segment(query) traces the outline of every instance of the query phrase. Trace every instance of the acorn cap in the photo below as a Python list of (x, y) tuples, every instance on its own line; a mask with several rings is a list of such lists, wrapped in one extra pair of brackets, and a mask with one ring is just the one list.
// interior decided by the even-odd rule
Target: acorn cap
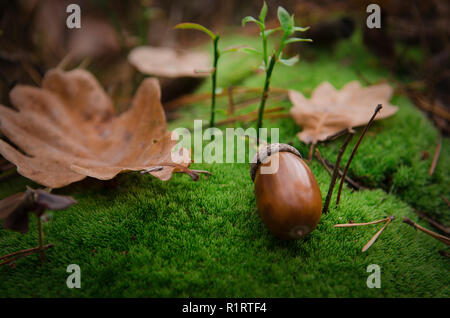
[(267, 144), (266, 146), (262, 146), (254, 157), (251, 164), (250, 169), (250, 175), (253, 181), (254, 181), (256, 174), (258, 168), (261, 162), (263, 162), (270, 156), (278, 152), (289, 152), (294, 154), (301, 158), (302, 157), (298, 150), (292, 146), (287, 144), (279, 143), (273, 144)]

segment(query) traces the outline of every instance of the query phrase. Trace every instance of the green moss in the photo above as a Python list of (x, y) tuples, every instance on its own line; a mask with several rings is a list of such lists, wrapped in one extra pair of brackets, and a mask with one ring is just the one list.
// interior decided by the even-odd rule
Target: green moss
[[(445, 245), (401, 223), (403, 215), (417, 221), (412, 205), (448, 222), (448, 207), (444, 206), (440, 194), (450, 198), (448, 163), (450, 144), (445, 138), (440, 160), (433, 178), (427, 175), (431, 159), (421, 160), (423, 150), (433, 154), (437, 135), (431, 123), (403, 96), (395, 96), (392, 103), (401, 107), (395, 116), (375, 123), (361, 145), (351, 167), (350, 175), (370, 186), (381, 189), (353, 192), (345, 186), (340, 206), (331, 205), (329, 213), (323, 217), (317, 229), (305, 239), (292, 242), (280, 241), (270, 234), (258, 216), (248, 164), (194, 164), (193, 168), (210, 170), (214, 176), (193, 183), (186, 175), (176, 175), (168, 182), (135, 173), (124, 174), (107, 183), (88, 179), (55, 192), (72, 195), (80, 202), (64, 211), (54, 213), (52, 220), (44, 225), (47, 242), (55, 243), (55, 247), (47, 252), (48, 262), (39, 266), (38, 254), (18, 260), (15, 268), (0, 267), (0, 297), (142, 297), (178, 297), (182, 296), (215, 297), (444, 297), (450, 297), (449, 260), (437, 254)], [(273, 78), (272, 86), (296, 89), (308, 94), (322, 81), (327, 80), (339, 88), (349, 81), (357, 78), (356, 70), (372, 81), (387, 77), (388, 73), (363, 49), (357, 36), (335, 47), (334, 53), (319, 51), (312, 61), (304, 61), (292, 68), (277, 66)], [(219, 74), (220, 86), (238, 85), (259, 86), (263, 77), (253, 73), (257, 60), (229, 54), (220, 61), (226, 66)], [(4, 230), (0, 230), (0, 250), (2, 254), (38, 245), (33, 218), (30, 232), (24, 235)], [(366, 254), (360, 250), (382, 225), (345, 229), (332, 228), (334, 224), (350, 221), (371, 221), (393, 214), (397, 216)], [(280, 127), (280, 142), (291, 142), (306, 156), (308, 148), (294, 136), (300, 130), (290, 118), (275, 121), (265, 120), (265, 127)], [(170, 127), (192, 127), (193, 118), (208, 119), (209, 109), (205, 102), (181, 109), (181, 120), (170, 123)], [(73, 263), (81, 265), (83, 288), (71, 290), (66, 287), (66, 266)], [(20, 176), (3, 182), (0, 188), (0, 198), (24, 190), (25, 184), (33, 184)], [(366, 285), (368, 264), (381, 265), (381, 289), (369, 289)], [(325, 198), (330, 179), (326, 171), (315, 161), (310, 164)], [(332, 143), (319, 146), (325, 156), (334, 162), (342, 138)], [(242, 43), (242, 38), (223, 38), (223, 45)], [(289, 109), (289, 101), (271, 102), (268, 107), (281, 104)], [(219, 100), (218, 109), (226, 110), (226, 99)], [(257, 108), (256, 104), (240, 111), (245, 112)], [(258, 47), (254, 38), (244, 41)], [(218, 113), (218, 120), (226, 118), (223, 111)], [(236, 123), (235, 126), (248, 126), (248, 123)], [(208, 83), (199, 90), (208, 90)], [(346, 162), (350, 151), (343, 157)]]

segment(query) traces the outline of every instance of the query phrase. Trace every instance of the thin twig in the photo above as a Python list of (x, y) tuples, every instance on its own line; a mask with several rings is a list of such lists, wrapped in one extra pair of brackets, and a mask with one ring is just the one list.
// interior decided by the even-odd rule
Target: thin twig
[(365, 84), (369, 86), (372, 85), (372, 82), (370, 81), (357, 69), (356, 71), (357, 75)]
[(71, 54), (72, 53), (67, 53), (58, 64), (56, 67), (57, 69), (64, 70), (71, 62), (73, 58)]
[(362, 252), (364, 252), (368, 250), (373, 244), (384, 230), (395, 217), (394, 215), (390, 217), (389, 217), (386, 222), (384, 226), (376, 233), (362, 249)]
[[(18, 251), (5, 255), (1, 256), (0, 259), (1, 260), (6, 259), (19, 255), (23, 254), (39, 252), (40, 248), (39, 246), (37, 247), (31, 248)], [(43, 249), (47, 249), (52, 247), (55, 245), (52, 243), (50, 244), (48, 244), (42, 247)]]
[(43, 236), (42, 221), (39, 215), (37, 215), (37, 219), (38, 219), (37, 223), (38, 227), (38, 236), (39, 246), (40, 258), (41, 262), (44, 262), (45, 260), (45, 253), (43, 247)]
[(422, 219), (428, 222), (429, 224), (438, 229), (444, 233), (448, 235), (450, 235), (450, 228), (446, 227), (443, 225), (434, 220), (427, 216), (423, 213), (421, 211), (415, 210), (415, 211), (421, 219)]
[(24, 69), (37, 86), (40, 86), (42, 79), (41, 75), (39, 73), (28, 61), (22, 60), (21, 59), (21, 64)]
[(365, 223), (354, 223), (338, 224), (334, 225), (335, 228), (344, 227), (351, 227), (360, 226), (371, 225), (381, 223), (386, 221), (391, 217), (388, 217), (383, 219), (369, 222)]
[(362, 140), (373, 121), (375, 117), (382, 108), (382, 104), (378, 104), (372, 116), (367, 124), (364, 129), (356, 144), (344, 169), (343, 174), (339, 187), (336, 202), (336, 207), (339, 205), (340, 197), (343, 185), (344, 180), (347, 173), (350, 165)]
[(439, 129), (438, 134), (439, 134), (438, 138), (438, 141), (435, 152), (434, 154), (432, 163), (429, 170), (429, 175), (432, 176), (436, 167), (438, 161), (442, 146), (442, 134)]
[(342, 136), (346, 134), (348, 130), (348, 128), (345, 128), (333, 134), (326, 137), (323, 141), (323, 142), (332, 141), (336, 139), (341, 136)]
[[(229, 124), (238, 121), (250, 121), (255, 120), (257, 119), (258, 111), (253, 111), (251, 112), (246, 114), (240, 115), (230, 118), (217, 122), (216, 121), (216, 126), (224, 125), (225, 124)], [(281, 107), (275, 107), (270, 109), (266, 109), (264, 110), (264, 114), (273, 113), (275, 112), (284, 110), (284, 107), (279, 106)], [(255, 119), (252, 118), (255, 117)]]
[[(210, 93), (194, 93), (196, 94), (184, 95), (164, 105), (166, 110), (172, 111), (180, 107), (194, 103), (199, 102), (205, 101), (211, 98), (212, 94)], [(234, 96), (252, 93), (259, 93), (263, 92), (261, 88), (250, 87), (234, 86), (233, 91)], [(280, 88), (271, 88), (269, 96), (276, 94), (281, 94), (284, 98), (289, 90)], [(216, 94), (216, 98), (228, 96), (228, 92), (224, 90), (221, 92)], [(252, 99), (251, 105), (252, 104), (259, 101), (260, 97)], [(251, 100), (247, 100), (236, 104), (248, 103)]]
[(443, 195), (441, 195), (441, 198), (445, 201), (443, 202), (447, 202), (446, 203), (450, 208), (450, 201)]
[[(361, 185), (352, 179), (348, 176), (345, 176), (345, 180), (350, 186), (356, 190), (367, 189), (367, 188)], [(334, 164), (331, 163), (328, 159), (324, 158), (323, 158), (325, 165), (329, 167), (330, 169), (334, 169)], [(341, 169), (338, 169), (339, 177), (343, 178), (342, 177), (343, 173)]]
[(403, 222), (414, 227), (416, 229), (418, 229), (423, 232), (431, 236), (447, 245), (450, 245), (450, 237), (444, 236), (427, 229), (421, 226), (409, 219), (410, 218), (405, 217), (403, 220)]
[(54, 246), (54, 244), (49, 244), (42, 247), (37, 247), (12, 253), (11, 254), (0, 257), (0, 259), (4, 259), (6, 260), (2, 262), (1, 261), (0, 266), (12, 263), (23, 257), (25, 257), (41, 251), (42, 250), (46, 250)]
[(332, 174), (332, 171), (330, 167), (325, 163), (324, 159), (321, 154), (319, 150), (319, 149), (316, 148), (315, 151), (315, 155), (319, 162), (326, 170), (330, 176), (331, 178)]
[(332, 195), (337, 176), (338, 176), (339, 163), (340, 163), (342, 156), (346, 149), (355, 132), (353, 130), (349, 129), (348, 130), (348, 134), (344, 142), (339, 151), (338, 156), (336, 160), (335, 168), (332, 175), (330, 184), (328, 192), (326, 199), (325, 204), (322, 211), (323, 214), (327, 213), (329, 205)]
[(311, 142), (311, 143), (308, 156), (308, 161), (312, 161), (313, 154), (314, 152), (314, 148), (316, 143), (315, 142)]

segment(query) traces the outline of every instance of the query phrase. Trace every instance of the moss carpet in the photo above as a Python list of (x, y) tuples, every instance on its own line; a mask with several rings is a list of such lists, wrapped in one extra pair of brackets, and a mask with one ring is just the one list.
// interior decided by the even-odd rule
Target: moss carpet
[[(350, 176), (372, 189), (355, 192), (345, 186), (339, 208), (331, 205), (329, 213), (323, 216), (318, 228), (305, 239), (291, 242), (280, 241), (270, 234), (258, 216), (248, 164), (192, 164), (193, 168), (210, 170), (213, 176), (194, 182), (186, 175), (176, 175), (167, 182), (136, 173), (124, 174), (109, 182), (88, 179), (54, 192), (74, 196), (79, 203), (64, 211), (53, 213), (51, 221), (43, 225), (47, 242), (56, 244), (47, 253), (48, 261), (40, 266), (38, 254), (17, 261), (15, 268), (4, 266), (0, 268), (0, 297), (446, 297), (450, 296), (449, 260), (437, 252), (446, 246), (402, 223), (404, 215), (417, 221), (414, 207), (449, 225), (449, 209), (440, 195), (450, 198), (449, 155), (450, 147), (449, 138), (444, 138), (440, 160), (433, 177), (427, 176), (431, 158), (422, 160), (422, 152), (433, 154), (438, 134), (424, 114), (418, 111), (407, 98), (396, 94), (391, 102), (401, 108), (395, 116), (375, 123), (361, 145), (350, 169)], [(390, 75), (363, 46), (358, 33), (331, 50), (317, 50), (293, 68), (277, 65), (271, 86), (296, 89), (308, 95), (320, 82), (327, 80), (338, 88), (357, 78), (358, 71), (373, 83)], [(225, 88), (229, 85), (260, 86), (264, 76), (253, 73), (257, 63), (253, 57), (237, 54), (223, 56), (219, 66), (219, 85)], [(32, 218), (31, 231), (25, 235), (0, 229), (0, 250), (2, 254), (37, 245), (36, 222)], [(393, 214), (397, 217), (365, 254), (360, 250), (382, 225), (345, 229), (332, 228), (335, 223), (372, 221)], [(306, 157), (309, 148), (300, 142), (295, 135), (300, 130), (290, 118), (264, 121), (265, 127), (280, 127), (280, 142), (292, 143)], [(170, 128), (192, 127), (194, 118), (208, 121), (208, 104), (199, 103), (179, 110), (180, 119), (170, 123)], [(0, 184), (0, 199), (24, 189), (26, 185), (37, 186), (23, 177), (15, 177)], [(68, 264), (78, 264), (81, 268), (81, 289), (67, 289), (66, 283)], [(317, 179), (324, 199), (331, 178), (316, 160), (309, 164)], [(381, 268), (381, 289), (369, 289), (366, 285), (368, 264), (378, 264)], [(319, 147), (324, 156), (334, 162), (343, 138)], [(258, 40), (233, 36), (224, 36), (221, 45), (249, 43), (258, 48)], [(219, 100), (218, 120), (225, 118), (226, 100)], [(291, 105), (287, 100), (267, 104), (284, 106), (287, 111)], [(250, 127), (250, 123), (236, 123), (231, 126)], [(198, 91), (207, 91), (209, 86), (207, 81)], [(257, 108), (256, 104), (240, 111), (245, 112)], [(350, 153), (348, 149), (343, 161), (347, 160)]]

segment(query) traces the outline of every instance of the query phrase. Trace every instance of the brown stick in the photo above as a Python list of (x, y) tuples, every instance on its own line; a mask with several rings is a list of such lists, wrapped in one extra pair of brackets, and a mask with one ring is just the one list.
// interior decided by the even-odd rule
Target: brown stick
[[(234, 122), (242, 120), (243, 121), (249, 121), (257, 119), (257, 112), (259, 111), (253, 111), (251, 112), (246, 114), (240, 115), (230, 118), (217, 122), (216, 121), (216, 126), (233, 123)], [(282, 107), (275, 107), (273, 108), (264, 110), (264, 114), (266, 114), (284, 110), (284, 108)]]
[(439, 130), (438, 135), (439, 133), (438, 139), (438, 143), (434, 154), (432, 163), (429, 170), (429, 175), (432, 176), (436, 167), (438, 161), (442, 146), (442, 134)]
[(43, 248), (43, 237), (42, 222), (40, 216), (37, 216), (38, 222), (37, 220), (38, 228), (38, 234), (39, 246), (40, 258), (41, 262), (44, 262), (45, 260), (45, 252)]
[(442, 242), (447, 245), (450, 245), (450, 237), (444, 236), (427, 229), (421, 226), (409, 219), (410, 218), (405, 217), (403, 220), (403, 222), (414, 227), (416, 229), (418, 229), (423, 232)]
[[(19, 255), (23, 254), (39, 252), (40, 248), (39, 246), (37, 247), (31, 248), (18, 251), (5, 255), (1, 256), (0, 259), (0, 260), (5, 259), (6, 259)], [(43, 249), (47, 249), (52, 247), (55, 245), (53, 243), (43, 246)]]
[(362, 252), (364, 252), (368, 250), (370, 248), (380, 235), (394, 218), (396, 217), (394, 216), (390, 216), (392, 217), (389, 217), (384, 226), (376, 233), (362, 249)]
[(446, 203), (450, 208), (450, 201), (443, 195), (441, 195), (441, 198), (445, 201), (443, 202), (447, 202)]
[(348, 227), (363, 226), (376, 224), (381, 223), (386, 221), (391, 218), (389, 217), (383, 219), (370, 222), (364, 223), (356, 223), (338, 224), (334, 225), (335, 228), (344, 227)]
[(335, 168), (332, 175), (328, 192), (324, 206), (322, 212), (324, 214), (326, 214), (328, 210), (329, 205), (332, 195), (334, 187), (338, 174), (339, 164), (341, 160), (343, 154), (354, 134), (354, 130), (348, 129), (348, 134), (344, 142), (339, 151), (338, 156), (336, 160)]
[[(334, 170), (334, 165), (325, 158), (323, 158), (319, 150), (316, 147), (315, 152), (315, 154), (318, 160), (321, 164), (326, 170), (329, 174), (331, 178), (332, 175), (332, 171)], [(347, 176), (346, 175), (345, 180), (351, 187), (352, 187), (356, 190), (364, 189), (366, 188), (362, 186)], [(342, 171), (338, 168), (339, 177), (342, 177)]]
[(314, 152), (314, 148), (316, 143), (315, 142), (311, 142), (311, 143), (308, 156), (308, 161), (312, 161), (313, 154)]
[[(345, 181), (352, 187), (356, 190), (364, 189), (368, 189), (367, 188), (361, 185), (349, 177), (347, 176), (345, 176)], [(334, 169), (334, 164), (331, 163), (328, 159), (324, 158), (324, 162), (329, 168)], [(343, 173), (341, 169), (340, 169), (338, 169), (339, 177), (341, 177), (342, 179)]]
[(344, 180), (347, 173), (350, 165), (362, 140), (373, 121), (378, 112), (382, 109), (382, 105), (378, 104), (372, 116), (367, 124), (364, 129), (354, 148), (346, 165), (343, 172), (343, 176), (340, 183), (337, 196), (336, 203), (336, 207), (339, 205), (340, 197), (343, 185)]
[(321, 154), (319, 150), (316, 147), (315, 152), (316, 157), (321, 164), (326, 170), (330, 176), (331, 178), (332, 174), (332, 171), (329, 166), (325, 163), (324, 159)]
[(450, 235), (450, 228), (446, 227), (427, 216), (423, 213), (421, 211), (415, 210), (415, 211), (421, 219), (422, 219), (428, 222), (429, 224), (438, 229), (447, 235)]
[[(5, 259), (6, 260), (2, 262), (1, 261), (0, 266), (4, 265), (9, 264), (23, 257), (25, 257), (31, 255), (35, 253), (40, 252), (41, 248), (39, 247), (34, 247), (36, 248), (32, 248), (15, 252), (4, 256), (0, 257), (0, 260)], [(54, 244), (49, 244), (42, 247), (43, 250), (46, 250), (54, 246)]]
[(337, 139), (337, 138), (346, 134), (348, 130), (348, 128), (345, 128), (333, 134), (326, 137), (323, 141), (324, 142), (331, 141)]
[[(182, 106), (210, 99), (211, 97), (211, 93), (195, 93), (197, 94), (184, 95), (164, 105), (166, 110), (171, 111), (176, 109)], [(262, 88), (243, 87), (239, 86), (233, 86), (233, 92), (235, 95), (251, 93), (261, 93)], [(289, 91), (287, 89), (277, 88), (271, 88), (271, 94), (276, 93), (285, 94)], [(224, 97), (228, 95), (227, 91), (223, 91), (220, 93), (216, 94), (216, 97)]]

